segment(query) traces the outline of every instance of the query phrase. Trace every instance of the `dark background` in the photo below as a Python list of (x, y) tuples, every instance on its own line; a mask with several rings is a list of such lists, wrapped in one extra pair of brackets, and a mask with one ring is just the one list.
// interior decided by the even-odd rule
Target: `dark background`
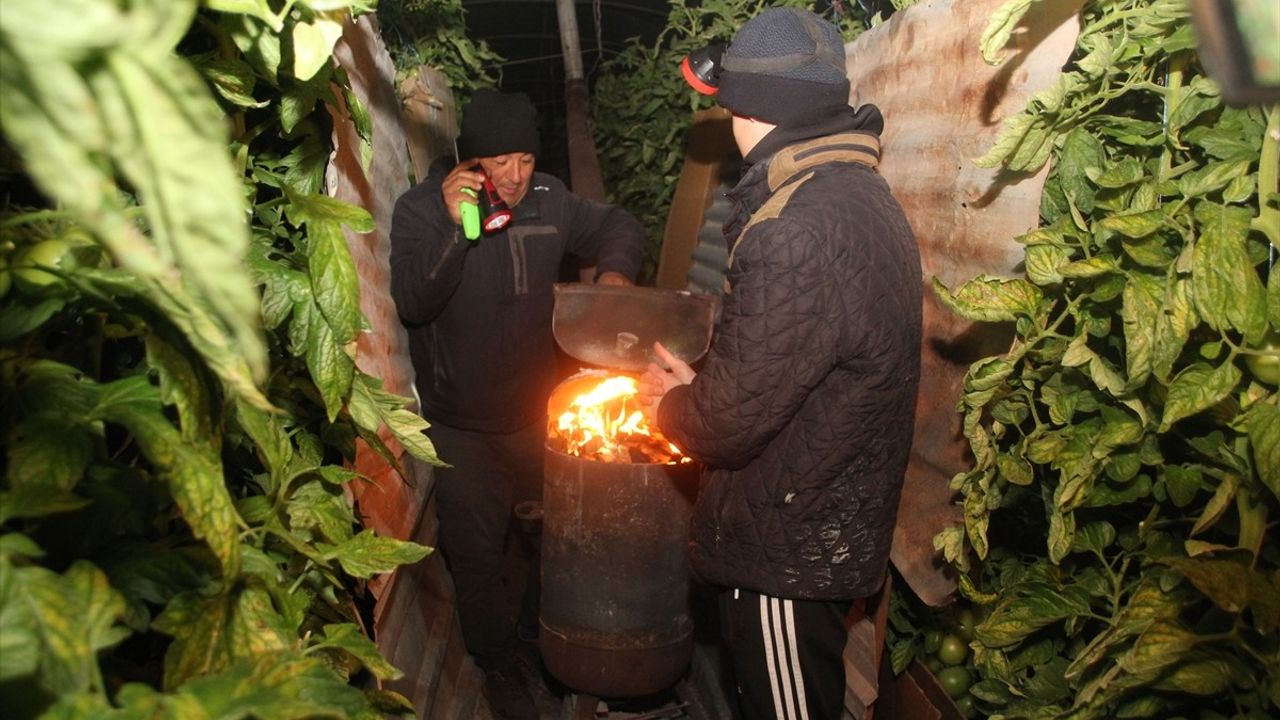
[[(474, 40), (482, 40), (506, 60), (501, 69), (503, 90), (525, 92), (533, 100), (542, 120), (544, 155), (539, 161), (539, 168), (568, 180), (564, 130), (565, 106), (564, 98), (565, 72), (555, 0), (463, 0), (468, 34)], [(651, 46), (667, 23), (670, 7), (670, 0), (576, 0), (575, 4), (583, 68), (589, 88), (597, 75), (602, 62), (622, 52), (631, 38), (639, 38), (645, 46)], [(879, 10), (885, 18), (894, 11), (890, 0), (817, 0), (813, 7), (822, 14), (834, 2), (860, 5), (868, 17)]]

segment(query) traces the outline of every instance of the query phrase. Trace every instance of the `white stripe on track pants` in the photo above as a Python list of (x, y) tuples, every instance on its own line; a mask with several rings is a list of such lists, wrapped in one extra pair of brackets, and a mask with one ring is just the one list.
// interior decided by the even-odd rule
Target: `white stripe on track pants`
[(719, 593), (721, 634), (733, 666), (737, 691), (737, 717), (742, 720), (838, 720), (842, 712), (845, 683), (842, 655), (847, 636), (845, 622), (851, 603), (847, 601), (818, 601), (781, 599), (744, 590), (728, 589)]

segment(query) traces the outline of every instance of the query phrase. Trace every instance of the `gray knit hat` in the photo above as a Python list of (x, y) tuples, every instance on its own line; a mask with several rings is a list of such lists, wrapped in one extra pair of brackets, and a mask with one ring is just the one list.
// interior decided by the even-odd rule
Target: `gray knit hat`
[(849, 104), (850, 83), (846, 74), (844, 46), (837, 30), (833, 25), (806, 9), (776, 7), (765, 10), (742, 26), (725, 52), (718, 86), (717, 103), (735, 113), (777, 124), (819, 109)]
[(540, 147), (536, 111), (528, 96), (523, 93), (505, 93), (485, 88), (476, 90), (463, 110), (460, 135), (458, 139), (460, 160), (482, 157), (490, 157), (518, 152), (527, 152), (536, 156), (540, 154)]

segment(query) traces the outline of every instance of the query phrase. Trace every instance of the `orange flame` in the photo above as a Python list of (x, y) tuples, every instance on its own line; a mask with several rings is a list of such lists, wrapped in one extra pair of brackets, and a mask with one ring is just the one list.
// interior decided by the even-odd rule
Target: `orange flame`
[(605, 462), (631, 463), (637, 453), (643, 458), (640, 462), (662, 463), (691, 462), (676, 446), (668, 441), (654, 428), (650, 428), (647, 419), (637, 406), (638, 380), (629, 376), (611, 376), (574, 398), (563, 413), (551, 423), (550, 437), (560, 442), (564, 453)]

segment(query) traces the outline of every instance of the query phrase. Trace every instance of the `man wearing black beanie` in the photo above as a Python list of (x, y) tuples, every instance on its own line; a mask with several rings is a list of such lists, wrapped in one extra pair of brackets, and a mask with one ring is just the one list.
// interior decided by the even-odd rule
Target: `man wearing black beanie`
[(853, 601), (875, 594), (885, 577), (894, 520), (911, 442), (920, 363), (922, 284), (918, 247), (903, 212), (877, 171), (883, 120), (875, 106), (850, 107), (843, 45), (836, 28), (808, 10), (771, 7), (743, 25), (727, 49), (695, 52), (684, 65), (686, 78), (733, 113), (732, 128), (747, 169), (729, 196), (735, 204), (723, 228), (730, 252), (722, 314), (712, 346), (697, 374), (659, 345), (654, 350), (669, 368), (650, 366), (641, 381), (641, 400), (664, 435), (704, 467), (692, 524), (691, 565), (698, 578), (720, 589), (720, 632), (734, 662), (740, 718), (832, 720), (841, 716), (845, 686), (842, 653), (848, 635), (844, 622)]
[[(534, 107), (525, 95), (478, 89), (464, 109), (458, 146), (463, 160), (451, 169), (433, 168), (426, 179), (397, 199), (391, 231), (391, 293), (408, 334), (422, 414), (431, 424), (429, 434), (441, 459), (452, 466), (436, 469), (434, 490), (440, 530), (439, 544), (454, 581), (460, 622), (467, 649), (486, 673), (486, 692), (493, 710), (502, 718), (536, 718), (536, 709), (514, 663), (514, 624), (503, 587), (504, 549), (514, 504), (541, 497), (546, 403), (559, 379), (552, 330), (553, 289), (566, 254), (594, 263), (598, 283), (631, 284), (641, 269), (644, 233), (638, 221), (620, 209), (571, 194), (559, 179), (534, 170), (540, 147)], [(474, 204), (486, 180), (512, 212), (510, 223), (471, 241), (463, 234), (463, 204)]]

